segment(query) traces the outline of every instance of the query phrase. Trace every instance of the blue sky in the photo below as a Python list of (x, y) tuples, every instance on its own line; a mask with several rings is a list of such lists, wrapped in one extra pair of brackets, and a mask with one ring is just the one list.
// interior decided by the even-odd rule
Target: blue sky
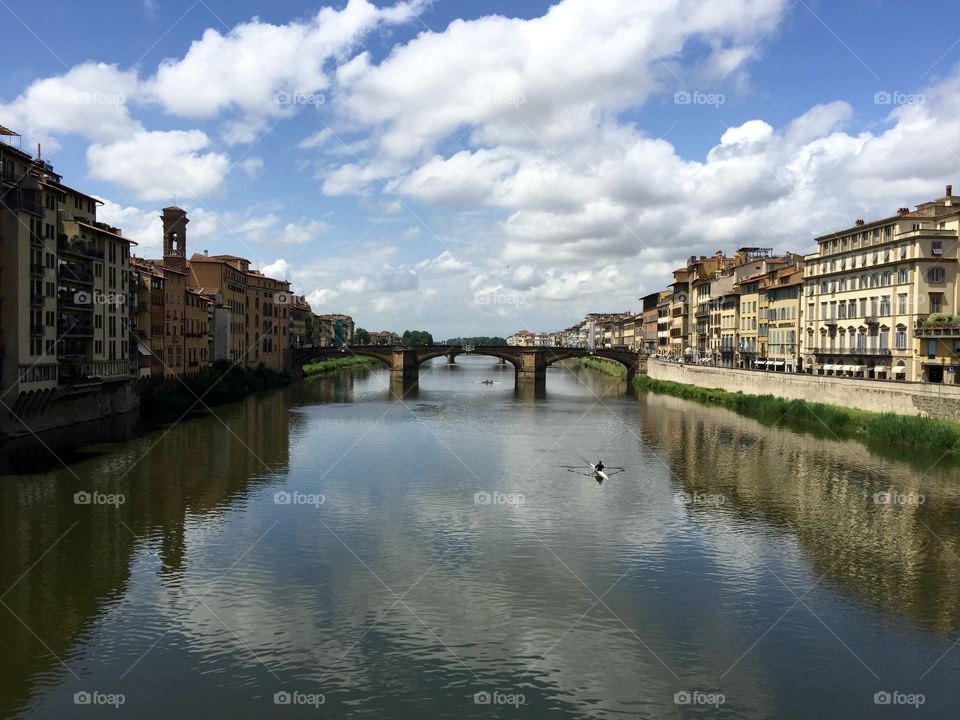
[(940, 195), (960, 164), (960, 11), (954, 3), (857, 0), (842, 3), (778, 0), (633, 0), (538, 2), (344, 2), (321, 4), (169, 0), (41, 4), (1, 1), (0, 18), (13, 31), (0, 84), (0, 123), (23, 133), (24, 148), (39, 143), (67, 182), (107, 200), (101, 216), (141, 242), (141, 255), (155, 256), (160, 240), (155, 215), (174, 198), (191, 213), (190, 250), (243, 255), (307, 293), (318, 311), (346, 311), (370, 329), (426, 328), (439, 337), (560, 328), (589, 311), (637, 309), (637, 297), (665, 285), (669, 271), (688, 256), (758, 244), (807, 253), (814, 235)]

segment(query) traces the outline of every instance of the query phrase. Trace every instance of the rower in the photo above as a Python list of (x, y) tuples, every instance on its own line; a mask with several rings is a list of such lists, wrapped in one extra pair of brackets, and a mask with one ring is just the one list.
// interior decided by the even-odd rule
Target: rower
[(599, 460), (595, 467), (596, 472), (601, 472), (604, 470), (604, 466), (602, 462), (602, 460)]

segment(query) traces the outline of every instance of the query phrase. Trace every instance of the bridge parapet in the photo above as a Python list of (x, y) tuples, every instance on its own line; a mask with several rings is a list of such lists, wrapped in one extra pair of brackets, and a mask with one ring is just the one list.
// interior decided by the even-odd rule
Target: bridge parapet
[(492, 356), (514, 365), (517, 382), (544, 382), (547, 368), (553, 364), (569, 358), (596, 357), (619, 363), (625, 367), (628, 380), (638, 373), (645, 374), (647, 356), (640, 353), (602, 348), (595, 349), (548, 347), (538, 348), (511, 346), (466, 346), (450, 346), (393, 347), (387, 346), (311, 347), (293, 349), (287, 353), (288, 368), (296, 376), (301, 376), (303, 365), (332, 357), (342, 357), (346, 355), (356, 355), (376, 358), (389, 367), (393, 377), (416, 378), (421, 364), (432, 359), (446, 356), (450, 362), (459, 354)]

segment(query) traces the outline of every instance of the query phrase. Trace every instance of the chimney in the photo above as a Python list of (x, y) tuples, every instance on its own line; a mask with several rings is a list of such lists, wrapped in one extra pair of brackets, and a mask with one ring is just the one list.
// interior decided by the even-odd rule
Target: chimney
[(909, 213), (909, 208), (904, 207), (900, 207), (897, 211), (898, 216), (903, 216)]
[(204, 249), (204, 256), (209, 256), (208, 251), (207, 249)]
[(864, 225), (865, 221), (862, 219), (858, 219), (854, 222), (856, 227), (860, 227)]
[(952, 197), (952, 185), (947, 185), (946, 188), (946, 197)]

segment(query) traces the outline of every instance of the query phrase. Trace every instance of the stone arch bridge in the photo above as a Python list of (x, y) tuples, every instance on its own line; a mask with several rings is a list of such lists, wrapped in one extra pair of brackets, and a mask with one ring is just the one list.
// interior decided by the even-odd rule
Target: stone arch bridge
[(288, 353), (288, 368), (295, 377), (301, 377), (303, 365), (321, 360), (348, 355), (376, 358), (390, 368), (392, 377), (409, 381), (418, 379), (420, 364), (439, 357), (446, 357), (451, 364), (458, 355), (484, 355), (498, 358), (513, 365), (517, 382), (545, 382), (546, 370), (550, 365), (569, 358), (594, 357), (612, 361), (620, 364), (625, 368), (628, 382), (638, 373), (646, 373), (647, 355), (624, 350), (547, 347), (538, 348), (509, 346), (432, 346), (410, 347), (368, 346), (352, 346), (343, 348), (329, 347), (311, 347), (294, 349)]

